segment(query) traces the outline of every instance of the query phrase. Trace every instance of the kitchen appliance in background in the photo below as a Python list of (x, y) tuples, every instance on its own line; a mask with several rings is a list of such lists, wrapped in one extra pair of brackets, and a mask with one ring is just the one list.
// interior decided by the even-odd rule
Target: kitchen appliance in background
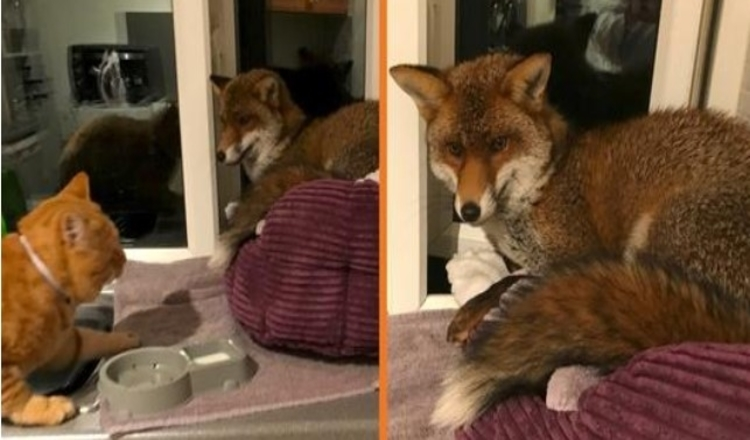
[(165, 97), (164, 73), (159, 50), (155, 47), (118, 44), (80, 44), (68, 46), (68, 65), (72, 96), (77, 104), (104, 104), (117, 106), (125, 104), (143, 105), (158, 101)]

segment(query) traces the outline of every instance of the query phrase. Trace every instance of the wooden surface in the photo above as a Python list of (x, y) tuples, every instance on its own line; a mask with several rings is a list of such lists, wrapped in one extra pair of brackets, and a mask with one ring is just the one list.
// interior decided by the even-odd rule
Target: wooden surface
[(291, 12), (310, 13), (333, 14), (347, 14), (348, 10), (348, 0), (267, 0), (267, 10), (275, 12)]

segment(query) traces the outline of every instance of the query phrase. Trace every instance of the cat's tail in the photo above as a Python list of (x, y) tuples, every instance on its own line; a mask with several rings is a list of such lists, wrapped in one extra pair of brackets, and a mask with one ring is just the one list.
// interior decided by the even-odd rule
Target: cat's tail
[(470, 423), (495, 404), (517, 392), (543, 390), (551, 374), (559, 367), (570, 365), (587, 365), (609, 370), (624, 363), (637, 353), (648, 348), (687, 341), (750, 342), (750, 308), (747, 301), (726, 293), (708, 283), (695, 279), (678, 269), (639, 259), (632, 263), (600, 259), (553, 270), (547, 275), (526, 284), (519, 300), (508, 306), (505, 319), (497, 322), (484, 322), (458, 364), (447, 375), (443, 384), (443, 391), (432, 417), (432, 423), (440, 427), (456, 428)]

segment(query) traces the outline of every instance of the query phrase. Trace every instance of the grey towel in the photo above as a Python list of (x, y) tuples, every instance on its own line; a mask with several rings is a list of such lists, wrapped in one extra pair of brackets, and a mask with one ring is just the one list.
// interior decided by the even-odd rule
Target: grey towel
[(110, 434), (119, 434), (157, 428), (217, 420), (267, 410), (325, 401), (374, 391), (377, 387), (378, 367), (370, 364), (334, 363), (266, 350), (250, 341), (235, 323), (229, 312), (221, 275), (207, 271), (205, 259), (193, 259), (165, 265), (129, 262), (123, 275), (115, 287), (115, 317), (117, 329), (133, 331), (139, 334), (144, 345), (181, 346), (223, 337), (236, 337), (259, 367), (257, 373), (248, 384), (235, 391), (207, 394), (197, 397), (184, 406), (157, 414), (120, 420), (104, 405), (101, 414), (102, 427)]
[(447, 368), (455, 362), (460, 351), (446, 342), (446, 329), (456, 310), (443, 310), (400, 315), (389, 316), (388, 351), (388, 438), (409, 440), (430, 439), (449, 439), (454, 437), (451, 432), (437, 431), (429, 425), (429, 420), (440, 391), (440, 383)]

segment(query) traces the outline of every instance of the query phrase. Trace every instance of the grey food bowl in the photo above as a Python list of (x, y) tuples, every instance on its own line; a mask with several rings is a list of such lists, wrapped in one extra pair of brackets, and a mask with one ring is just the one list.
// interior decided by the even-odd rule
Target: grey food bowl
[(185, 347), (181, 349), (158, 347), (139, 348), (122, 353), (110, 359), (104, 364), (99, 373), (99, 389), (103, 399), (108, 402), (110, 409), (124, 416), (149, 414), (173, 408), (189, 401), (194, 395), (213, 390), (230, 390), (249, 380), (253, 373), (249, 358), (231, 340), (227, 339)]

